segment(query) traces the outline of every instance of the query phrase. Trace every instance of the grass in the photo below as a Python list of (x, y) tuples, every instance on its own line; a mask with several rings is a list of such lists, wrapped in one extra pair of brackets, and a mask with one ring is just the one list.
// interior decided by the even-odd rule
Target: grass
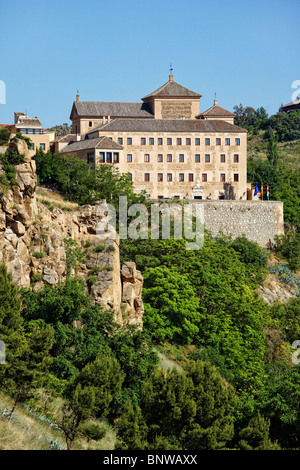
[[(0, 450), (66, 450), (64, 434), (58, 428), (56, 424), (62, 408), (63, 402), (61, 398), (56, 398), (52, 400), (48, 406), (48, 412), (47, 417), (44, 411), (35, 411), (28, 407), (18, 405), (10, 422), (3, 415), (3, 410), (12, 408), (13, 400), (2, 392), (0, 392)], [(87, 423), (93, 423), (98, 425), (105, 430), (105, 434), (103, 438), (98, 441), (92, 440), (81, 436), (76, 439), (73, 448), (75, 450), (113, 450), (117, 439), (115, 431), (108, 422), (95, 419), (90, 419)]]
[[(278, 142), (279, 156), (279, 165), (282, 164), (297, 171), (300, 171), (300, 139), (288, 142)], [(247, 150), (248, 157), (253, 157), (256, 159), (267, 160), (267, 141), (263, 139), (264, 132), (260, 131), (257, 135), (249, 135), (248, 138)]]
[(52, 208), (52, 211), (54, 207), (67, 211), (73, 211), (78, 210), (78, 204), (76, 203), (65, 200), (61, 195), (56, 192), (52, 191), (49, 189), (42, 187), (37, 187), (36, 193), (36, 197), (38, 201), (43, 203), (45, 205)]

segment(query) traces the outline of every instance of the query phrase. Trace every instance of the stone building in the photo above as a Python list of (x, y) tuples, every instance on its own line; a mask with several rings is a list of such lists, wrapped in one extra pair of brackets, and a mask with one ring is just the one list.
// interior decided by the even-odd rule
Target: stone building
[(216, 99), (210, 109), (200, 113), (200, 103), (201, 95), (175, 82), (171, 74), (167, 82), (137, 103), (103, 102), (84, 102), (77, 96), (71, 111), (72, 131), (77, 141), (67, 145), (59, 151), (64, 154), (74, 154), (96, 165), (103, 163), (115, 163), (122, 173), (128, 173), (137, 191), (145, 190), (153, 198), (167, 198), (228, 199), (243, 200), (247, 199), (247, 132), (234, 124), (234, 114), (219, 106)]

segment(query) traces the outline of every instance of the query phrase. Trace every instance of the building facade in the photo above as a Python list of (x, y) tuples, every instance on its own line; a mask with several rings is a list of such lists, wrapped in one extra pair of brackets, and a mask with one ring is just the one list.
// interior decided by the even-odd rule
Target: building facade
[(76, 142), (70, 143), (59, 151), (64, 154), (74, 154), (98, 166), (102, 163), (116, 163), (121, 173), (128, 173), (137, 191), (145, 190), (152, 198), (208, 199), (213, 200), (224, 199), (247, 200), (247, 131), (234, 125), (234, 114), (220, 107), (216, 99), (210, 109), (200, 113), (199, 108), (201, 95), (190, 90), (175, 82), (171, 74), (168, 81), (152, 93), (144, 97), (140, 103), (81, 102), (78, 94), (71, 110), (72, 131), (76, 138)]

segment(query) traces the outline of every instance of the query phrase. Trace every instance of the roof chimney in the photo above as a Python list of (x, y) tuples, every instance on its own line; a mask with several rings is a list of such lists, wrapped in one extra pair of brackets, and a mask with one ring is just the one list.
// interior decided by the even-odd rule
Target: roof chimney
[(76, 98), (76, 102), (79, 102), (80, 94), (79, 96), (79, 91), (77, 91)]
[(214, 106), (217, 106), (218, 104), (218, 100), (216, 99), (214, 99)]
[(173, 81), (173, 75), (169, 75), (169, 81)]

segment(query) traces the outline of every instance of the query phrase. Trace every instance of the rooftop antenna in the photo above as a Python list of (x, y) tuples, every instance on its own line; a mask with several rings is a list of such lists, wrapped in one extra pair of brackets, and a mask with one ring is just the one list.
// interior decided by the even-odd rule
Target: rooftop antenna
[(28, 117), (28, 109), (30, 108), (27, 107), (25, 108), (26, 110), (25, 116)]

